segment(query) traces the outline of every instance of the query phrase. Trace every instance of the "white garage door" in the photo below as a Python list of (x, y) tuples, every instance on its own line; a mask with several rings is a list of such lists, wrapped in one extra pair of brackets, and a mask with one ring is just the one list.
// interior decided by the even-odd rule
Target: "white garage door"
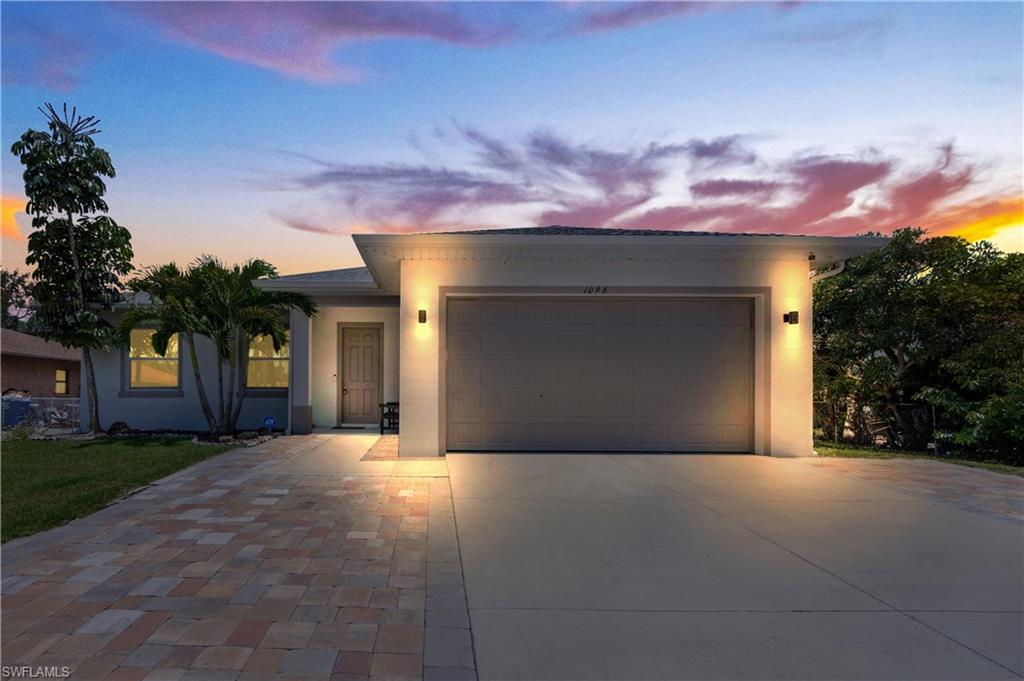
[(448, 451), (751, 451), (753, 426), (753, 303), (745, 298), (575, 299), (526, 298), (449, 299), (447, 310), (446, 387), (446, 435)]

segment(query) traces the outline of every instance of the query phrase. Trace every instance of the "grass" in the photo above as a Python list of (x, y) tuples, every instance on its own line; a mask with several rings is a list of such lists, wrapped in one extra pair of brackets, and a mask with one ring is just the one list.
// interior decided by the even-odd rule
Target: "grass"
[(5, 440), (0, 447), (0, 541), (4, 542), (51, 528), (96, 511), (128, 492), (231, 448), (227, 446), (200, 445), (179, 437), (139, 437), (77, 441)]
[(998, 473), (1024, 477), (1024, 467), (1015, 466), (1003, 463), (932, 455), (925, 452), (902, 451), (867, 448), (853, 445), (815, 440), (815, 449), (819, 455), (826, 457), (886, 459), (926, 459), (970, 467), (983, 469)]

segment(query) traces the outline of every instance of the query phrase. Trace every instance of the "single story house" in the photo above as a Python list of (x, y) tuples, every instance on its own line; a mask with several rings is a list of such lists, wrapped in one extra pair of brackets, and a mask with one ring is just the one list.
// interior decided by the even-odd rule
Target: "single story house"
[[(812, 276), (817, 268), (836, 264), (884, 245), (886, 239), (541, 227), (537, 228), (414, 234), (359, 234), (352, 237), (366, 267), (291, 275), (257, 283), (264, 288), (307, 293), (320, 307), (315, 318), (292, 312), (289, 348), (278, 353), (257, 343), (250, 350), (242, 428), (274, 422), (293, 434), (377, 422), (381, 402), (400, 401), (399, 456), (437, 456), (449, 451), (497, 451), (750, 452), (784, 457), (812, 454)], [(163, 359), (146, 350), (143, 329), (129, 350), (98, 355), (96, 364), (103, 421), (124, 420), (137, 429), (204, 429), (193, 380), (177, 355)], [(213, 376), (212, 351), (200, 346), (205, 376)]]
[(35, 398), (78, 398), (80, 390), (80, 350), (63, 346), (56, 342), (7, 328), (0, 330), (0, 387), (3, 393), (13, 392), (26, 393)]

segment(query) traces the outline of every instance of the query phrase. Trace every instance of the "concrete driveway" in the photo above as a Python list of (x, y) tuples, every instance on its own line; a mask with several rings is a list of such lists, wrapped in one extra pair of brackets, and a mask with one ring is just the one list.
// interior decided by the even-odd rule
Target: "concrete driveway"
[[(1024, 526), (1012, 518), (964, 508), (818, 466), (814, 460), (787, 460), (752, 456), (514, 455), (449, 454), (448, 461), (479, 679), (498, 679), (1006, 679), (1024, 675), (1024, 559)], [(966, 469), (938, 464), (954, 477)]]

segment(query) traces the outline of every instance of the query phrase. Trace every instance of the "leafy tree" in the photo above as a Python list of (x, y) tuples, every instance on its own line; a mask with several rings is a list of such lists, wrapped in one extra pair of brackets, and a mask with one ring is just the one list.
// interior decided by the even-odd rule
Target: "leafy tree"
[(0, 271), (0, 304), (2, 308), (0, 312), (0, 324), (4, 328), (23, 331), (30, 316), (30, 309), (33, 303), (31, 290), (32, 286), (28, 273), (21, 273), (17, 269), (9, 270), (5, 268)]
[(950, 380), (938, 386), (927, 386), (921, 390), (920, 397), (939, 408), (943, 416), (937, 440), (948, 447), (987, 457), (992, 457), (1018, 465), (1024, 465), (1024, 254), (1014, 253), (987, 263), (968, 293), (974, 297), (971, 321), (974, 333), (940, 363)]
[(115, 341), (113, 328), (100, 314), (118, 298), (120, 277), (130, 273), (132, 253), (130, 233), (105, 214), (109, 209), (103, 198), (106, 191), (105, 178), (114, 178), (115, 172), (109, 155), (95, 144), (97, 118), (79, 115), (74, 108), (69, 115), (66, 105), (61, 115), (49, 103), (43, 112), (47, 122), (47, 131), (27, 130), (10, 149), (25, 167), (23, 175), (28, 203), (26, 210), (32, 217), (33, 233), (29, 235), (26, 263), (33, 266), (34, 294), (40, 319), (45, 328), (45, 336), (66, 346), (82, 348), (89, 408), (89, 429), (94, 432), (100, 429), (100, 422), (92, 350), (109, 348)]
[[(142, 303), (125, 314), (118, 328), (122, 343), (126, 343), (132, 328), (144, 323), (156, 324), (157, 329), (153, 337), (154, 350), (163, 356), (172, 335), (183, 334), (188, 341), (191, 362), (203, 413), (212, 434), (233, 434), (236, 429), (244, 398), (244, 369), (246, 352), (251, 341), (258, 336), (270, 336), (277, 351), (288, 342), (287, 314), (293, 307), (311, 316), (317, 312), (309, 298), (301, 294), (263, 290), (252, 285), (257, 279), (277, 276), (276, 268), (261, 260), (253, 260), (229, 268), (212, 256), (203, 256), (183, 271), (173, 264), (147, 269), (129, 283), (133, 290), (149, 294), (150, 301)], [(218, 410), (215, 414), (208, 397), (195, 348), (195, 339), (200, 336), (211, 339), (216, 352)]]
[[(828, 434), (840, 438), (844, 427), (839, 421), (851, 405), (884, 404), (897, 446), (923, 448), (929, 433), (898, 405), (914, 402), (939, 406), (952, 431), (959, 432), (976, 401), (986, 402), (987, 396), (1009, 396), (1015, 373), (1006, 353), (995, 353), (990, 344), (1020, 329), (1020, 303), (1011, 294), (1020, 258), (1006, 256), (986, 242), (971, 244), (957, 237), (923, 238), (923, 230), (911, 228), (894, 232), (887, 246), (850, 262), (844, 273), (814, 284), (815, 391), (835, 418)], [(993, 379), (984, 385), (977, 382), (977, 372), (986, 360)], [(953, 406), (954, 395), (964, 401), (964, 409), (958, 417)], [(1002, 402), (988, 404), (993, 411)]]

